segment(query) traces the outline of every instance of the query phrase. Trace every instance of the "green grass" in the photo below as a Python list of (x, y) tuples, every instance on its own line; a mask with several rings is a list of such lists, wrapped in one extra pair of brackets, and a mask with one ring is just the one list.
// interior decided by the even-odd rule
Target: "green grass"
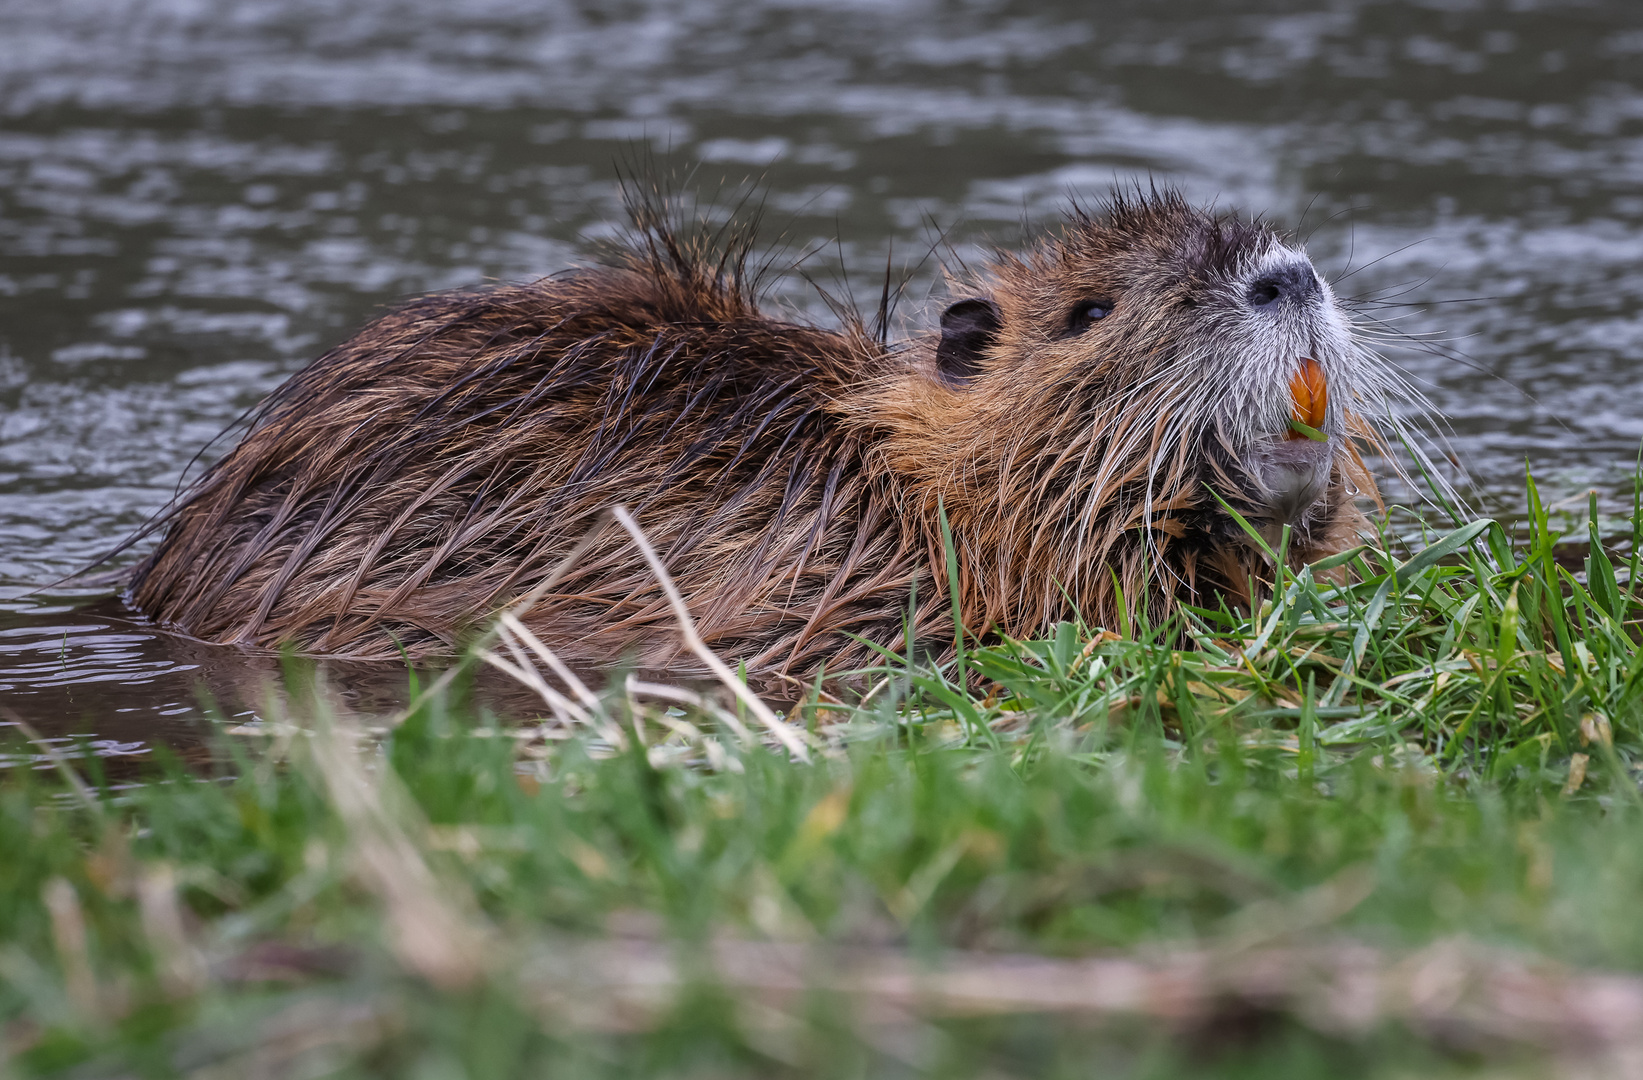
[[(1252, 617), (1213, 611), (1118, 638), (1068, 624), (1047, 641), (968, 645), (945, 671), (887, 658), (865, 703), (845, 708), (817, 692), (793, 716), (817, 731), (806, 763), (736, 731), (760, 728), (734, 701), (668, 711), (617, 690), (584, 707), (589, 723), (500, 723), (467, 704), (459, 680), (386, 731), (334, 711), (321, 687), (246, 736), (223, 735), (230, 763), (214, 778), (166, 765), (139, 788), (106, 789), (92, 756), (4, 773), (0, 798), (0, 1076), (920, 1076), (1283, 1077), (1532, 1076), (1614, 1048), (1580, 987), (1547, 970), (1643, 973), (1643, 818), (1633, 766), (1643, 752), (1634, 576), (1642, 514), (1593, 542), (1575, 570), (1554, 517), (1537, 503), (1517, 536), (1486, 522), (1348, 556), (1285, 578)], [(1182, 970), (1190, 1001), (1173, 1011), (1156, 995), (1051, 1009), (1037, 996), (1093, 956), (1146, 980)], [(1536, 1021), (1510, 1018), (1488, 994), (1526, 979), (1555, 998)], [(1347, 1024), (1342, 971), (1381, 988)], [(1627, 1001), (1643, 1002), (1643, 981), (1621, 980)]]
[[(1448, 778), (1543, 790), (1573, 786), (1602, 773), (1618, 782), (1611, 790), (1636, 801), (1630, 776), (1643, 752), (1643, 656), (1638, 649), (1638, 600), (1631, 590), (1643, 545), (1643, 514), (1635, 494), (1632, 513), (1615, 534), (1603, 535), (1594, 497), (1580, 537), (1561, 529), (1528, 480), (1529, 516), (1517, 538), (1488, 520), (1346, 552), (1281, 578), (1253, 614), (1195, 609), (1167, 628), (1126, 627), (1121, 634), (1092, 635), (1091, 628), (1065, 624), (1049, 639), (961, 652), (958, 663), (985, 680), (989, 691), (980, 702), (963, 690), (963, 674), (904, 667), (900, 683), (911, 687), (902, 721), (954, 723), (972, 745), (998, 745), (1000, 733), (1017, 738), (1052, 729), (1151, 725), (1170, 746), (1198, 755), (1228, 739), (1286, 749), (1298, 775), (1310, 774), (1324, 755), (1370, 747), (1417, 751)], [(1581, 548), (1581, 566), (1568, 567), (1571, 547)]]

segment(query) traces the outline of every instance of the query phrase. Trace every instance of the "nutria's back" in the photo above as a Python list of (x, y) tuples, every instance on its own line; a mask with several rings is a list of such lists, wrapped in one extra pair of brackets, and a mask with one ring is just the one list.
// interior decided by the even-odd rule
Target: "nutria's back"
[[(923, 580), (914, 632), (932, 636), (946, 616), (940, 511), (952, 520), (966, 626), (1027, 636), (1070, 616), (1112, 626), (1122, 587), (1158, 615), (1176, 601), (1244, 592), (1261, 559), (1207, 490), (1210, 486), (1262, 527), (1293, 526), (1297, 560), (1342, 547), (1361, 522), (1351, 497), (1366, 482), (1348, 440), (1359, 409), (1378, 406), (1382, 383), (1308, 262), (1264, 227), (1194, 211), (1168, 195), (1074, 217), (1065, 233), (1023, 257), (1003, 257), (943, 315), (941, 332), (889, 347), (854, 321), (835, 331), (776, 320), (758, 310), (735, 254), (692, 247), (652, 220), (626, 263), (513, 286), (424, 297), (380, 319), (276, 390), (242, 443), (203, 476), (169, 517), (165, 539), (132, 577), (130, 600), (156, 619), (207, 640), (363, 657), (448, 653), (475, 626), (541, 581), (606, 506), (628, 504), (669, 567), (711, 647), (754, 670), (806, 675), (872, 660), (863, 640), (900, 648), (912, 580)], [(627, 655), (652, 668), (679, 660), (671, 613), (641, 558), (619, 530), (610, 530), (526, 620), (566, 660), (599, 664)], [(1315, 439), (1292, 438), (1297, 365), (1304, 360), (1319, 380)]]

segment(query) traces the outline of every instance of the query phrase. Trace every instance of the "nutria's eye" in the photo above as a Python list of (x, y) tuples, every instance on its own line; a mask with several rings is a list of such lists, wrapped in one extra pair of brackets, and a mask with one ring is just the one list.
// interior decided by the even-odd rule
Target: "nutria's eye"
[(1110, 314), (1113, 305), (1107, 300), (1086, 300), (1074, 307), (1069, 318), (1069, 331), (1077, 333)]

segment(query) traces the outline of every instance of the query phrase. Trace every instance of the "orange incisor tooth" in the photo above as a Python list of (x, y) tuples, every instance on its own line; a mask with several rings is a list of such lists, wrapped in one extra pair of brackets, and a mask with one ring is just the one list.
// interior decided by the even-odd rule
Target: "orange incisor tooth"
[[(1321, 366), (1313, 358), (1303, 357), (1298, 369), (1291, 379), (1289, 386), (1292, 399), (1292, 416), (1296, 422), (1314, 429), (1321, 429), (1324, 425), (1328, 401), (1327, 381)], [(1301, 437), (1298, 433), (1291, 431), (1290, 438)]]

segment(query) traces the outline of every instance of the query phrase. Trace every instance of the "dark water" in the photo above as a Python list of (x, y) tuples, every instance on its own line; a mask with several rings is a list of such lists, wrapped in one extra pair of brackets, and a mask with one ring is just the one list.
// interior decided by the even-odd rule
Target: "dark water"
[[(1154, 178), (1302, 229), (1317, 263), (1371, 314), (1412, 337), (1386, 349), (1449, 419), (1474, 505), (1511, 511), (1526, 458), (1555, 499), (1627, 491), (1643, 428), (1643, 7), (1634, 2), (1554, 3), (948, 3), (887, 0), (567, 4), (535, 0), (0, 0), (0, 703), (54, 737), (86, 736), (115, 756), (198, 731), (197, 687), (242, 684), (267, 664), (153, 635), (94, 589), (29, 591), (80, 568), (164, 503), (198, 449), (285, 376), (394, 298), (434, 288), (540, 275), (587, 257), (620, 215), (613, 163), (644, 149), (696, 168), (699, 189), (763, 177), (770, 222), (795, 248), (837, 238), (814, 266), (841, 263), (858, 286), (874, 280), (888, 255), (928, 248), (933, 221), (958, 249), (1017, 240), (1024, 225), (1053, 220), (1069, 193), (1099, 194), (1115, 181)], [(907, 318), (926, 318), (933, 263), (917, 271)], [(813, 293), (793, 285), (788, 302), (817, 309)], [(1413, 345), (1428, 335), (1443, 343), (1436, 356)]]

